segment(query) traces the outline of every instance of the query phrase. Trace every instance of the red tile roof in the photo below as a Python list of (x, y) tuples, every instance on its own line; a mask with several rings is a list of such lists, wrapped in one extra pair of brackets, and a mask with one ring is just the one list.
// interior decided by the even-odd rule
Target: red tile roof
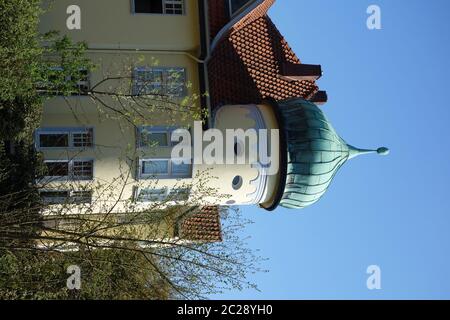
[[(301, 63), (271, 20), (267, 15), (267, 11), (275, 0), (266, 0), (249, 14), (241, 19), (218, 44), (215, 48), (208, 65), (208, 73), (211, 101), (213, 109), (223, 104), (238, 104), (257, 103), (266, 98), (272, 98), (279, 100), (295, 97), (302, 97), (309, 100), (319, 89), (313, 81), (290, 81), (280, 78), (280, 67), (283, 62)], [(209, 5), (210, 17), (210, 26), (225, 25), (215, 5), (219, 7), (225, 1), (212, 0)]]
[(218, 242), (222, 241), (222, 237), (220, 217), (219, 208), (216, 206), (202, 207), (198, 212), (191, 214), (180, 223), (179, 231), (179, 235), (182, 239), (194, 241), (209, 242)]

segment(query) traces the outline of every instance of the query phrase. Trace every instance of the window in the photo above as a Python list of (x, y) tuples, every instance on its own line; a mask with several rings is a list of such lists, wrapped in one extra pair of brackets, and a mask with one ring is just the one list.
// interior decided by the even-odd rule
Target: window
[(234, 190), (238, 190), (241, 189), (241, 188), (243, 184), (243, 178), (240, 176), (235, 176), (233, 180), (232, 181), (232, 187)]
[(91, 180), (93, 177), (93, 160), (70, 160), (72, 161), (64, 160), (48, 160), (44, 161), (47, 171), (46, 178), (59, 179), (84, 180)]
[(92, 191), (73, 191), (71, 194), (71, 202), (77, 204), (82, 204), (91, 203), (92, 201)]
[(145, 175), (168, 175), (169, 173), (169, 161), (167, 160), (148, 160), (142, 162), (142, 174)]
[(138, 128), (137, 136), (138, 142), (137, 140), (137, 144), (140, 148), (157, 147), (168, 147), (176, 145), (179, 142), (172, 142), (171, 137), (173, 132), (179, 128), (173, 127), (158, 127), (144, 126)]
[(170, 191), (168, 195), (168, 199), (172, 201), (186, 201), (189, 199), (190, 193), (190, 188), (175, 188)]
[(68, 147), (69, 145), (69, 135), (65, 133), (46, 133), (40, 135), (40, 146), (44, 148), (57, 147)]
[(134, 13), (160, 14), (176, 15), (180, 15), (184, 14), (184, 0), (133, 0), (134, 8)]
[(49, 162), (45, 162), (47, 169), (47, 176), (52, 177), (67, 177), (69, 174), (69, 162), (67, 161), (47, 161)]
[(93, 162), (94, 161), (91, 160), (87, 161), (73, 161), (72, 170), (72, 175), (75, 180), (87, 180), (92, 179), (93, 173)]
[(161, 68), (155, 68), (139, 67), (135, 69), (133, 83), (133, 95), (159, 95), (177, 97), (182, 97), (186, 95), (186, 83), (185, 68), (173, 68), (169, 67)]
[(190, 188), (175, 188), (170, 190), (170, 191), (166, 188), (141, 188), (137, 190), (135, 198), (137, 202), (149, 202), (166, 201), (164, 200), (171, 201), (188, 201), (190, 193)]
[(190, 178), (192, 175), (191, 164), (176, 164), (175, 160), (167, 159), (147, 159), (143, 160), (140, 160), (139, 173), (139, 178), (143, 179), (150, 178)]
[(61, 129), (55, 128), (47, 129), (43, 129), (38, 129), (36, 132), (36, 146), (39, 150), (39, 148), (85, 148), (93, 146), (93, 128), (75, 128)]
[(42, 201), (47, 204), (61, 204), (66, 202), (69, 196), (69, 191), (41, 191), (40, 194)]
[[(54, 66), (49, 68), (50, 70), (48, 78), (48, 81), (45, 82), (38, 85), (38, 90), (46, 91), (52, 93), (56, 95), (62, 95), (62, 88), (57, 85), (66, 82), (72, 81), (73, 75), (64, 75), (64, 69), (59, 66)], [(79, 74), (76, 75), (78, 79), (73, 88), (72, 94), (86, 94), (89, 89), (90, 89), (89, 72), (87, 69), (79, 69)]]
[(75, 147), (92, 147), (93, 145), (93, 132), (92, 128), (84, 131), (78, 131), (72, 132), (72, 146)]
[(144, 189), (140, 189), (138, 193), (138, 195), (136, 199), (137, 202), (149, 202), (164, 201), (167, 195), (167, 189), (165, 188), (146, 188)]
[(191, 168), (191, 165), (189, 164), (178, 164), (172, 163), (172, 167), (171, 165), (172, 171), (172, 175), (177, 176), (183, 176), (189, 173)]
[(59, 191), (53, 190), (43, 190), (45, 191), (40, 191), (40, 195), (42, 200), (45, 204), (87, 204), (92, 202), (92, 191), (71, 191), (65, 190)]
[(89, 71), (85, 69), (81, 69), (80, 72), (80, 78), (77, 82), (76, 86), (81, 93), (85, 93), (90, 90)]

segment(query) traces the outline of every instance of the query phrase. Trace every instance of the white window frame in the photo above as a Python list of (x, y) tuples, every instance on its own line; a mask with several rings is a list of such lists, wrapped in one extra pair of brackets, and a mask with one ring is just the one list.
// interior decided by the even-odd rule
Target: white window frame
[[(192, 162), (189, 166), (189, 172), (184, 174), (174, 174), (172, 168), (173, 168), (175, 159), (166, 158), (146, 158), (144, 159), (139, 159), (138, 172), (138, 176), (137, 174), (138, 179), (185, 179), (192, 178)], [(160, 174), (143, 174), (142, 171), (145, 162), (151, 162), (154, 161), (164, 161), (168, 162), (168, 172)], [(184, 159), (184, 161), (188, 162), (188, 159)]]
[[(165, 200), (167, 198), (168, 192), (168, 188), (166, 187), (158, 187), (156, 188), (136, 188), (134, 198), (135, 202), (142, 203), (160, 202)], [(145, 189), (150, 189), (153, 191), (160, 191), (155, 195), (155, 199), (150, 200), (146, 199), (142, 200), (141, 198), (140, 200), (140, 194), (143, 190), (147, 190)]]
[[(89, 91), (90, 87), (90, 74), (91, 73), (87, 72), (86, 79), (87, 80), (83, 80), (77, 81), (77, 82), (76, 86), (79, 88), (83, 86), (85, 86)], [(55, 71), (63, 71), (63, 67), (59, 66), (52, 66), (48, 69)], [(69, 75), (65, 77), (66, 82), (67, 81), (71, 81), (71, 76)], [(86, 71), (88, 70), (84, 68), (82, 68), (78, 70), (81, 71)], [(59, 92), (57, 95), (61, 95)], [(72, 95), (76, 95), (75, 93)]]
[[(69, 149), (83, 149), (94, 148), (94, 127), (80, 128), (74, 128), (68, 127), (66, 128), (40, 128), (35, 131), (35, 149), (40, 150)], [(41, 147), (41, 135), (46, 135), (57, 134), (68, 134), (68, 147)], [(82, 133), (82, 135), (86, 133), (90, 131), (91, 135), (92, 143), (91, 141), (91, 146), (74, 146), (74, 135)]]
[[(187, 198), (189, 198), (190, 192), (191, 192), (191, 188), (187, 187), (178, 187), (170, 188), (164, 187), (152, 188), (148, 188), (138, 187), (140, 188), (135, 188), (134, 199), (134, 201), (140, 203), (144, 203), (161, 202), (166, 200), (172, 196), (170, 195), (174, 193), (172, 192), (179, 192), (185, 190), (187, 194)], [(147, 189), (158, 190), (162, 191), (159, 195), (159, 197), (154, 200), (140, 200), (140, 192)], [(170, 201), (177, 202), (186, 201), (187, 199), (181, 199), (183, 200), (175, 199), (174, 199)]]
[[(60, 190), (48, 189), (44, 189), (39, 191), (40, 196), (44, 203), (61, 204), (88, 204), (92, 203), (92, 198), (93, 194), (92, 190)], [(56, 197), (57, 201), (46, 201), (43, 199), (41, 194), (47, 192), (64, 192), (68, 195), (65, 197)], [(88, 192), (90, 198), (89, 202), (77, 202), (75, 201), (71, 202), (71, 200), (75, 200), (78, 196), (76, 194), (81, 192)]]
[[(68, 163), (68, 175), (66, 176), (46, 176), (43, 178), (44, 180), (55, 181), (92, 181), (94, 178), (94, 170), (95, 160), (93, 159), (74, 159), (70, 160), (44, 160), (44, 164), (47, 163)], [(92, 172), (91, 176), (82, 177), (78, 177), (78, 175), (75, 179), (73, 168), (75, 162), (92, 162)]]
[[(186, 0), (178, 0), (180, 1), (174, 0), (161, 0), (162, 2), (163, 13), (154, 13), (136, 12), (135, 7), (135, 0), (131, 0), (131, 8), (132, 14), (139, 15), (157, 15), (178, 16), (182, 16), (186, 15)], [(168, 9), (167, 10), (166, 5), (174, 4), (177, 3), (181, 4), (182, 8), (182, 12), (181, 14), (175, 13), (166, 13)]]
[[(162, 82), (160, 85), (161, 91), (148, 93), (148, 95), (159, 95), (180, 98), (186, 97), (187, 93), (187, 72), (186, 68), (182, 67), (136, 67), (133, 71), (133, 76), (132, 91), (133, 95), (141, 95), (143, 87), (150, 84), (156, 85), (158, 82), (152, 83), (145, 81), (140, 81), (138, 74), (140, 72), (162, 72)], [(171, 95), (167, 94), (169, 85), (169, 75), (172, 70), (178, 71), (182, 73), (183, 80), (182, 89), (181, 93), (177, 95)]]
[[(159, 148), (170, 148), (178, 144), (178, 142), (174, 142), (171, 140), (173, 132), (181, 128), (177, 127), (172, 127), (152, 126), (141, 126), (137, 128), (137, 139), (136, 144), (138, 148), (142, 149), (146, 149), (154, 147)], [(167, 145), (157, 145), (153, 146), (143, 145), (142, 136), (142, 135), (145, 130), (151, 134), (156, 133), (156, 134), (161, 133), (166, 134), (167, 139), (168, 143)]]

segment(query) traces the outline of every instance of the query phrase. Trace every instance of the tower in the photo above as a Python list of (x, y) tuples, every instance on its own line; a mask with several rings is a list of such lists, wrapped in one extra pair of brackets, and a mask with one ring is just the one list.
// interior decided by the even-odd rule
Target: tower
[[(225, 105), (218, 109), (214, 117), (214, 128), (222, 131), (226, 140), (230, 138), (224, 132), (231, 129), (257, 130), (278, 130), (278, 135), (266, 138), (259, 136), (268, 146), (252, 145), (248, 134), (239, 140), (233, 137), (224, 144), (234, 145), (234, 156), (244, 153), (246, 163), (202, 165), (194, 165), (194, 170), (207, 171), (216, 178), (208, 182), (217, 192), (217, 197), (210, 198), (211, 204), (222, 205), (258, 205), (262, 208), (271, 211), (280, 206), (293, 209), (305, 208), (317, 202), (325, 193), (339, 169), (349, 160), (363, 154), (374, 153), (385, 155), (389, 153), (388, 149), (383, 147), (376, 150), (365, 150), (356, 148), (346, 143), (336, 132), (322, 110), (313, 103), (300, 98), (294, 98), (277, 102), (273, 100), (267, 100), (258, 105)], [(251, 149), (257, 149), (262, 147), (272, 152), (270, 165), (258, 157), (251, 162), (249, 155)], [(225, 146), (222, 153), (226, 153)]]

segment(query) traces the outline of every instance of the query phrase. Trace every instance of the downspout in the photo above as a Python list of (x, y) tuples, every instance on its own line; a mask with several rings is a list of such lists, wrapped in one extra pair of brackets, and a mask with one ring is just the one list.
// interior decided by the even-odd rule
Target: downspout
[(207, 65), (207, 59), (210, 55), (210, 42), (209, 27), (208, 0), (199, 0), (199, 15), (201, 46), (201, 51), (198, 63), (200, 84), (201, 96), (200, 100), (202, 105), (205, 105), (207, 110), (207, 122), (203, 126), (204, 130), (211, 128), (212, 124), (212, 116), (211, 114), (212, 110), (210, 97), (209, 92), (208, 70)]

